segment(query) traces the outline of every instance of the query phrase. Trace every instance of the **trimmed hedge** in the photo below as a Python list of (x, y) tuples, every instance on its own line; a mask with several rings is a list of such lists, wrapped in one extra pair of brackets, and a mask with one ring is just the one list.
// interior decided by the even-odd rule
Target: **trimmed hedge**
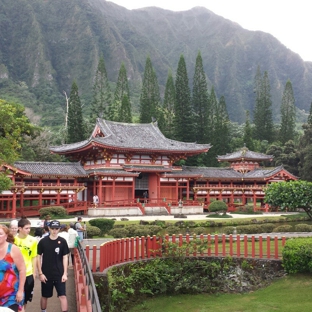
[(101, 230), (101, 234), (104, 235), (108, 233), (114, 226), (115, 220), (103, 218), (95, 218), (97, 219), (93, 219), (89, 220), (89, 224), (93, 226), (97, 227)]
[(283, 265), (287, 273), (312, 273), (312, 238), (293, 238), (288, 240), (287, 240), (282, 252), (283, 260)]
[(68, 216), (67, 211), (63, 206), (54, 206), (52, 207), (48, 207), (42, 208), (39, 210), (40, 218), (44, 219), (46, 216), (50, 215), (52, 220), (52, 218), (64, 217)]

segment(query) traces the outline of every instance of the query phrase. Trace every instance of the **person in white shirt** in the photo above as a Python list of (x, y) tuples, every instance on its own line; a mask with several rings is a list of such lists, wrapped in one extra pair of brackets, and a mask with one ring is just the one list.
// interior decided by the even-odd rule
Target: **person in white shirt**
[(70, 250), (71, 258), (72, 261), (72, 265), (74, 265), (74, 249), (76, 246), (77, 237), (79, 238), (78, 232), (74, 229), (74, 223), (70, 223), (70, 228), (68, 230), (69, 237), (68, 242), (68, 246)]
[(97, 194), (96, 193), (93, 197), (93, 203), (95, 207), (97, 207), (99, 203), (99, 198)]

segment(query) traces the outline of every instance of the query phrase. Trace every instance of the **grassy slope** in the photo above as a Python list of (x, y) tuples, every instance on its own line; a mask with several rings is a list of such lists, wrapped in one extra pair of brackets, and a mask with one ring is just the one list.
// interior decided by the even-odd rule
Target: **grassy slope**
[(298, 311), (303, 312), (310, 312), (312, 306), (311, 302), (312, 280), (311, 275), (296, 274), (298, 275), (290, 275), (273, 282), (269, 287), (253, 292), (245, 294), (233, 294), (211, 295), (206, 294), (198, 295), (186, 295), (161, 297), (152, 299), (128, 311), (131, 312), (141, 312), (145, 311), (154, 312), (203, 312), (207, 311), (222, 312), (269, 312), (273, 311), (290, 312)]

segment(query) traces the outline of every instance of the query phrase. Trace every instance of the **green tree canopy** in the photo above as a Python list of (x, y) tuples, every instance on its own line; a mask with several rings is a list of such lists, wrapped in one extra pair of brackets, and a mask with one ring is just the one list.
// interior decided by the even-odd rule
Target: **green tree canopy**
[(305, 181), (290, 181), (288, 182), (281, 182), (271, 183), (265, 190), (265, 202), (274, 207), (280, 208), (281, 210), (296, 211), (301, 208), (305, 210), (305, 211), (312, 220), (312, 183)]
[[(3, 164), (13, 164), (14, 161), (20, 157), (21, 145), (22, 141), (25, 136), (32, 136), (39, 128), (31, 124), (28, 118), (25, 114), (23, 106), (15, 103), (5, 101), (0, 99), (0, 167), (1, 169)], [(0, 192), (9, 189), (11, 184), (11, 180), (7, 177), (5, 172), (1, 171), (0, 176)]]

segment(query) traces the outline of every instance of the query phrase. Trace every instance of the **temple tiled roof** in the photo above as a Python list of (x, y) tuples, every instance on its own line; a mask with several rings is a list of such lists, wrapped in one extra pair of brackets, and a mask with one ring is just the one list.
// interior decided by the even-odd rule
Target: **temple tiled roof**
[(230, 162), (243, 159), (249, 161), (247, 160), (257, 161), (261, 161), (270, 160), (274, 158), (274, 156), (272, 155), (268, 155), (260, 153), (255, 152), (248, 150), (249, 149), (245, 147), (240, 150), (232, 153), (228, 153), (225, 155), (218, 156), (217, 159), (220, 161), (228, 161)]
[[(196, 176), (201, 178), (220, 179), (265, 179), (275, 175), (281, 171), (284, 171), (289, 172), (281, 166), (273, 168), (256, 168), (256, 169), (246, 173), (239, 172), (229, 167), (225, 168), (209, 167), (198, 167), (184, 166), (182, 171), (172, 172), (166, 173), (166, 177), (175, 176)], [(295, 177), (289, 173), (291, 176)]]
[(125, 165), (123, 166), (124, 170), (131, 171), (136, 171), (141, 172), (139, 171), (160, 172), (170, 172), (173, 170), (172, 167), (164, 166), (154, 166), (148, 165), (150, 166), (136, 165)]
[(109, 176), (107, 175), (118, 176), (132, 176), (137, 175), (140, 173), (129, 172), (122, 169), (118, 169), (102, 168), (98, 168), (100, 169), (93, 168), (95, 169), (86, 170), (86, 172), (90, 175), (99, 175), (103, 174), (103, 176)]
[(80, 163), (54, 162), (35, 162), (19, 161), (14, 163), (14, 167), (18, 169), (23, 171), (28, 172), (32, 175), (36, 175), (63, 176), (87, 176), (87, 174), (83, 167)]
[(158, 128), (157, 123), (139, 124), (135, 124), (115, 122), (102, 119), (98, 119), (95, 128), (100, 129), (102, 135), (97, 137), (92, 136), (87, 140), (71, 144), (66, 144), (59, 146), (50, 147), (50, 151), (57, 153), (71, 152), (84, 147), (94, 142), (96, 144), (117, 149), (142, 150), (149, 150), (150, 152), (157, 151), (184, 152), (184, 153), (193, 152), (206, 152), (212, 146), (209, 144), (202, 144), (183, 142), (172, 140), (165, 137)]

